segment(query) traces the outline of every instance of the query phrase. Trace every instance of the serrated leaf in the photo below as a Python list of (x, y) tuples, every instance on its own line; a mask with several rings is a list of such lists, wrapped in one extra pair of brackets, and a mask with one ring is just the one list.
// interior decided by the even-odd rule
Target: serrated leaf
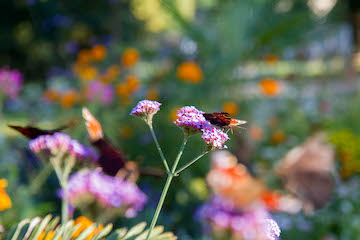
[(65, 227), (60, 227), (56, 232), (53, 238), (51, 239), (54, 240), (58, 240), (62, 237)]
[(128, 239), (139, 234), (144, 231), (145, 228), (147, 224), (144, 222), (142, 222), (138, 224), (133, 227), (127, 232), (125, 236), (120, 239)]
[[(162, 226), (158, 226), (154, 227), (154, 228), (151, 233), (150, 238), (153, 237), (160, 235), (164, 230), (164, 227)], [(149, 231), (149, 229), (148, 229), (145, 231), (137, 237), (136, 236), (135, 240), (145, 240)]]
[(38, 217), (35, 217), (35, 218), (31, 220), (28, 228), (26, 233), (22, 239), (25, 240), (27, 240), (31, 235), (33, 231), (37, 231), (36, 230), (39, 226), (40, 221), (41, 223), (42, 218)]
[(48, 225), (46, 229), (46, 234), (51, 231), (55, 229), (55, 228), (58, 224), (60, 220), (60, 219), (59, 217), (55, 217), (55, 219), (54, 217)]
[(30, 223), (30, 220), (28, 219), (26, 219), (22, 221), (18, 224), (14, 233), (12, 236), (11, 240), (17, 240), (19, 236), (21, 231), (25, 225)]
[(80, 233), (80, 235), (73, 240), (85, 240), (96, 228), (96, 224), (93, 224)]
[(103, 238), (108, 235), (111, 231), (113, 227), (113, 225), (112, 224), (108, 224), (104, 229), (95, 235), (92, 239), (93, 240), (99, 240)]
[(62, 239), (63, 240), (70, 240), (70, 239), (72, 236), (75, 228), (74, 227), (74, 221), (72, 220), (70, 221), (68, 221), (65, 225), (63, 234)]
[(118, 234), (117, 239), (121, 239), (125, 236), (127, 232), (127, 228), (119, 228), (121, 229), (117, 229), (116, 232)]
[(29, 240), (37, 240), (41, 233), (44, 232), (44, 231), (52, 218), (52, 217), (50, 214), (48, 215), (37, 225), (39, 227), (36, 227), (32, 233), (29, 238)]

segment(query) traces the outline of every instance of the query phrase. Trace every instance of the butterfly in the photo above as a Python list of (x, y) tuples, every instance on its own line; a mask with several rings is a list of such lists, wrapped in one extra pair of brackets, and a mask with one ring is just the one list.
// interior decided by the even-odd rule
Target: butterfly
[(104, 138), (104, 136), (101, 125), (97, 120), (90, 112), (87, 108), (83, 108), (82, 113), (89, 135), (90, 140), (93, 146), (98, 149), (100, 155), (98, 161), (99, 165), (102, 167), (103, 172), (108, 175), (115, 176), (120, 176), (124, 178), (136, 181), (139, 175), (143, 175), (161, 177), (163, 174), (163, 172), (156, 169), (139, 169), (136, 163), (132, 161), (128, 161), (124, 153), (114, 147), (109, 141)]
[(23, 126), (13, 125), (9, 124), (8, 126), (11, 128), (12, 128), (19, 132), (26, 137), (30, 139), (34, 139), (42, 135), (51, 135), (57, 132), (60, 132), (69, 127), (70, 127), (71, 124), (65, 125), (55, 129), (49, 130), (40, 129), (32, 126), (28, 126), (22, 127)]
[(213, 113), (204, 113), (203, 115), (205, 118), (207, 120), (213, 125), (223, 128), (229, 129), (233, 127), (235, 127), (246, 124), (248, 122), (247, 121), (235, 119), (231, 118), (230, 114), (226, 112), (215, 112)]

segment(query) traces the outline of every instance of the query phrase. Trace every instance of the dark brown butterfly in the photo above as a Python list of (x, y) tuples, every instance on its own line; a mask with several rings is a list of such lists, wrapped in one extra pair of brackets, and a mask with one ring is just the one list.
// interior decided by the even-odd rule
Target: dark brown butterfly
[(85, 123), (87, 127), (91, 143), (99, 150), (100, 156), (98, 160), (99, 164), (102, 168), (104, 173), (113, 176), (119, 175), (128, 179), (136, 180), (139, 175), (143, 175), (154, 176), (159, 177), (163, 175), (163, 172), (156, 169), (141, 169), (139, 170), (136, 163), (132, 161), (128, 161), (124, 154), (120, 151), (113, 147), (113, 146), (108, 140), (104, 139), (102, 128), (100, 124), (97, 120), (90, 112), (87, 108), (83, 108), (82, 114), (86, 122)]
[(231, 128), (233, 127), (242, 125), (247, 123), (247, 121), (235, 119), (231, 118), (232, 117), (228, 114), (230, 113), (222, 112), (216, 112), (212, 113), (204, 113), (203, 115), (205, 118), (207, 120), (213, 125), (223, 128)]
[(57, 132), (60, 132), (69, 127), (69, 125), (67, 125), (51, 130), (45, 130), (41, 129), (31, 126), (27, 126), (23, 127), (15, 125), (9, 125), (11, 124), (7, 125), (11, 128), (12, 128), (19, 132), (26, 137), (30, 139), (34, 139), (41, 135), (51, 135)]
[(305, 143), (290, 150), (276, 168), (276, 171), (279, 176), (283, 178), (286, 188), (297, 196), (304, 203), (304, 212), (312, 212), (312, 211), (323, 207), (330, 201), (335, 185), (335, 178), (333, 174), (335, 166), (334, 159), (334, 152), (332, 148), (326, 144), (323, 135), (315, 135), (307, 140)]

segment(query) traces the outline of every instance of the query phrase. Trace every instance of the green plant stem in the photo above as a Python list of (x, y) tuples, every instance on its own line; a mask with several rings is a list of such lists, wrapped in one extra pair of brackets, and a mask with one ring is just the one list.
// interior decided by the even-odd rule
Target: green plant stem
[(160, 212), (162, 207), (169, 188), (172, 180), (175, 175), (174, 173), (181, 157), (187, 142), (189, 136), (185, 134), (184, 139), (178, 154), (173, 165), (172, 170), (171, 172), (168, 172), (168, 176), (164, 187), (159, 201), (154, 215), (150, 226), (149, 231), (147, 235), (146, 240), (148, 240), (155, 225), (159, 216)]
[(181, 172), (193, 164), (209, 152), (210, 151), (205, 151), (198, 156), (188, 163), (186, 164), (178, 170), (174, 172), (175, 177), (176, 176)]
[(160, 155), (167, 173), (170, 173), (170, 169), (167, 163), (166, 158), (165, 158), (161, 148), (158, 142), (157, 138), (155, 134), (151, 123), (148, 123), (148, 125), (150, 129), (151, 133), (155, 143)]
[(30, 194), (36, 194), (41, 188), (50, 175), (52, 171), (52, 164), (48, 163), (41, 169), (40, 173), (34, 178), (34, 179), (31, 183), (29, 190)]

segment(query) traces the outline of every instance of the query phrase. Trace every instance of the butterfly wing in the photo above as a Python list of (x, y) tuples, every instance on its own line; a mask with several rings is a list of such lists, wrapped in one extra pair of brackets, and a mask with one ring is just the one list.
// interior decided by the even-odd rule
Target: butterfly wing
[(203, 115), (207, 121), (208, 120), (211, 124), (221, 127), (223, 127), (228, 126), (231, 122), (231, 118), (229, 114), (225, 112), (220, 112), (218, 113), (204, 113)]
[(37, 128), (29, 126), (27, 127), (23, 127), (15, 125), (8, 125), (9, 127), (14, 129), (15, 130), (19, 132), (26, 137), (30, 139), (34, 139), (41, 135), (44, 135), (53, 134), (58, 131), (60, 131), (63, 129), (57, 130), (44, 130)]

